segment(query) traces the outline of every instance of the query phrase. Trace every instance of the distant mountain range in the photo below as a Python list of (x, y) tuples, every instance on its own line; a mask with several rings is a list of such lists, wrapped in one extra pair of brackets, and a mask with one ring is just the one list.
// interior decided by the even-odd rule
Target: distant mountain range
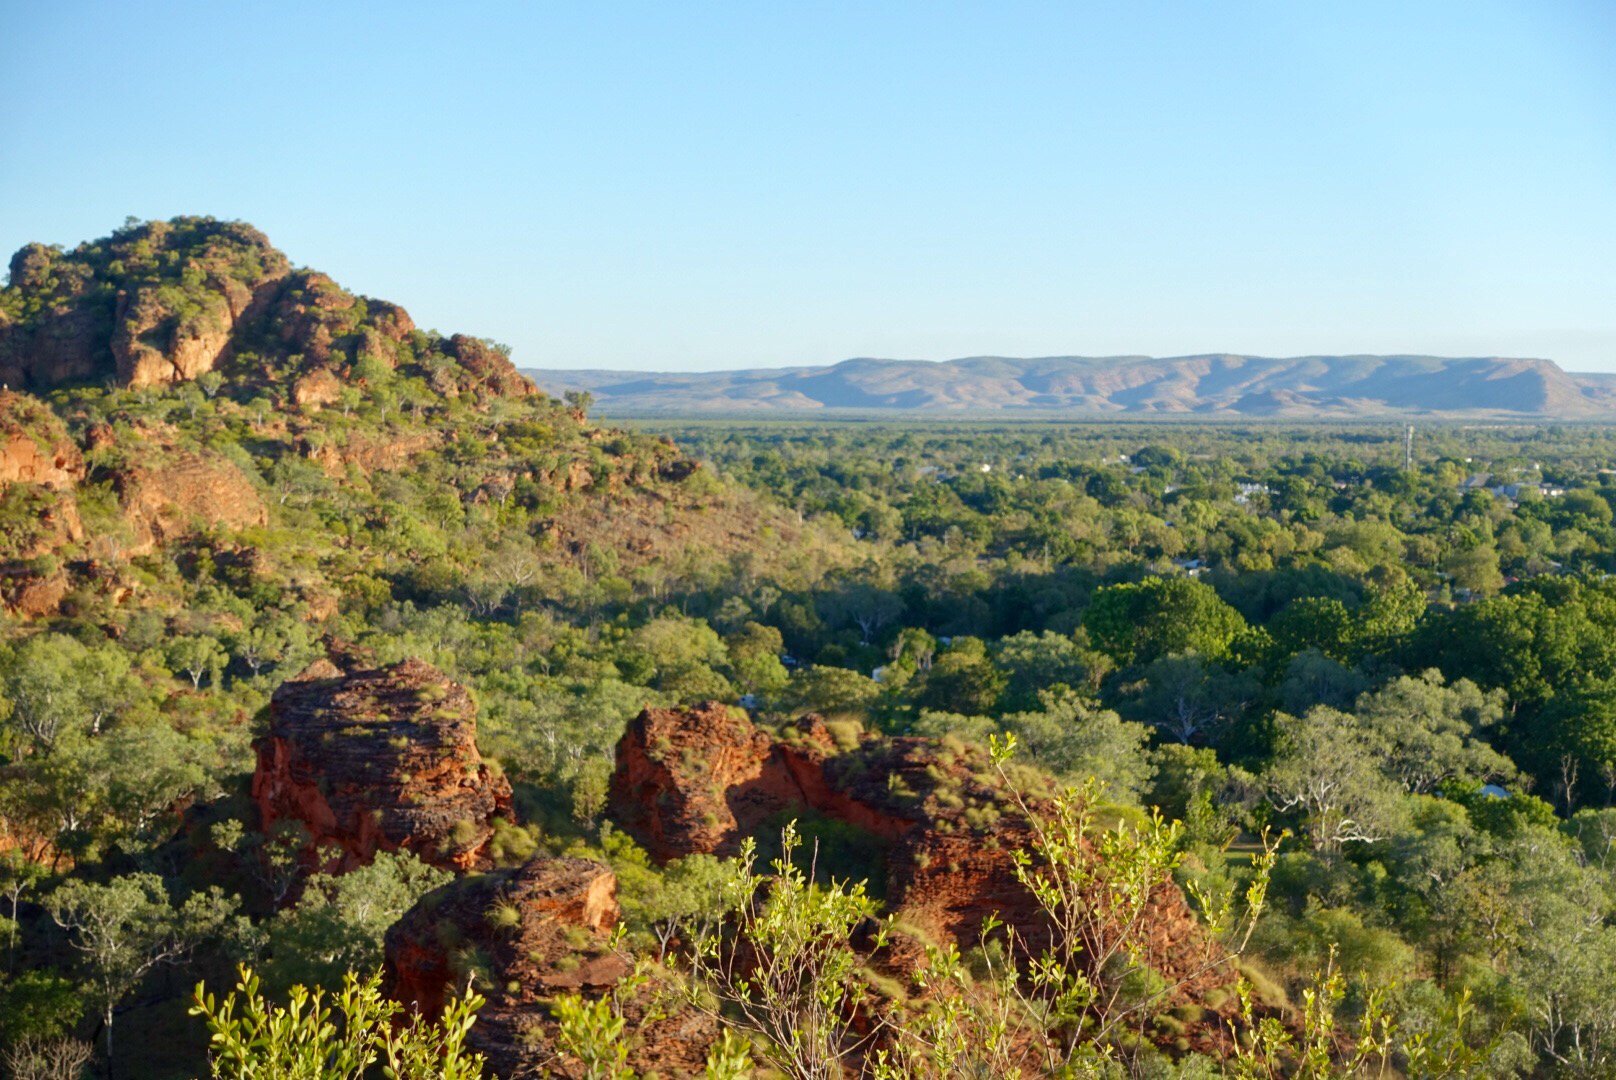
[(656, 373), (595, 370), (525, 370), (545, 391), (588, 390), (602, 414), (625, 416), (681, 415), (893, 413), (1004, 416), (1255, 417), (1342, 419), (1379, 416), (1486, 416), (1616, 420), (1616, 375), (1569, 373), (1545, 359), (1357, 355), (1278, 358), (1225, 354), (1173, 357), (968, 357), (941, 362), (858, 358), (827, 366), (684, 373)]

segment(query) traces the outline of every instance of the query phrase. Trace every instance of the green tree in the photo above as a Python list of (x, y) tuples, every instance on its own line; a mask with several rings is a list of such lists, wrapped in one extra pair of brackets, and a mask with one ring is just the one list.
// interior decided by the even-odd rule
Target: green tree
[(985, 715), (993, 712), (1007, 681), (1005, 675), (994, 666), (982, 641), (975, 638), (961, 638), (954, 641), (919, 679), (914, 694), (915, 703), (922, 708), (973, 715)]
[(1485, 692), (1468, 680), (1461, 679), (1449, 685), (1440, 672), (1431, 668), (1416, 677), (1401, 676), (1359, 698), (1352, 712), (1383, 770), (1408, 793), (1433, 793), (1446, 781), (1507, 781), (1515, 774), (1514, 764), (1484, 741), (1487, 735), (1501, 726), (1507, 713), (1507, 699), (1502, 691)]
[(1444, 561), (1444, 569), (1451, 575), (1454, 585), (1478, 596), (1489, 596), (1499, 591), (1504, 585), (1504, 578), (1499, 566), (1499, 555), (1496, 547), (1489, 543), (1455, 549)]
[(779, 658), (784, 652), (783, 637), (776, 628), (749, 621), (726, 639), (727, 654), (736, 681), (746, 692), (765, 696), (778, 693), (788, 683), (789, 675)]
[(1330, 597), (1299, 597), (1288, 605), (1266, 626), (1282, 653), (1292, 655), (1307, 650), (1314, 650), (1338, 661), (1351, 662), (1356, 651), (1357, 623), (1353, 615), (1341, 601)]
[(1380, 770), (1374, 748), (1350, 715), (1318, 706), (1299, 718), (1280, 714), (1275, 718), (1276, 750), (1261, 778), (1275, 808), (1296, 815), (1301, 829), (1316, 850), (1334, 852), (1350, 841), (1368, 842), (1384, 839), (1396, 828), (1402, 809), (1396, 789)]
[(1113, 711), (1096, 707), (1072, 690), (1057, 687), (1041, 695), (1040, 710), (1006, 714), (1001, 721), (1003, 730), (1014, 735), (1028, 760), (1058, 777), (1078, 783), (1091, 777), (1109, 798), (1125, 804), (1134, 803), (1149, 784), (1153, 770), (1146, 753), (1150, 733), (1144, 725), (1123, 720)]
[(165, 651), (169, 667), (177, 674), (182, 673), (191, 679), (193, 689), (198, 690), (204, 677), (209, 677), (213, 685), (217, 686), (224, 668), (228, 662), (228, 655), (218, 640), (210, 635), (197, 634), (179, 637), (172, 640)]
[(52, 837), (57, 844), (83, 854), (92, 854), (108, 841), (123, 839), (150, 842), (163, 838), (159, 823), (173, 821), (178, 807), (216, 790), (217, 778), (209, 766), (215, 759), (212, 751), (204, 744), (165, 725), (122, 727), (96, 737), (77, 735), (60, 743), (53, 753), (28, 760), (17, 771), (9, 791), (0, 789), (0, 812), (31, 822), (35, 831)]
[(84, 697), (94, 686), (82, 677), (91, 653), (82, 643), (64, 635), (46, 633), (31, 637), (2, 656), (4, 695), (12, 703), (7, 725), (18, 748), (50, 749), (65, 731), (88, 725), (90, 708)]
[(1011, 710), (1023, 710), (1036, 708), (1041, 693), (1057, 684), (1064, 684), (1078, 690), (1097, 688), (1096, 674), (1103, 674), (1107, 665), (1103, 657), (1083, 647), (1071, 637), (1047, 631), (1039, 632), (1023, 631), (994, 642), (991, 650), (993, 661), (1006, 675), (1006, 687), (999, 706)]
[(1125, 708), (1133, 718), (1147, 722), (1167, 737), (1188, 744), (1218, 744), (1229, 727), (1242, 717), (1259, 695), (1261, 688), (1248, 673), (1232, 673), (1196, 654), (1160, 656), (1143, 667), (1140, 679), (1130, 689), (1135, 691), (1131, 702)]
[(1245, 628), (1245, 620), (1207, 584), (1190, 578), (1149, 577), (1139, 582), (1104, 586), (1096, 591), (1083, 616), (1083, 623), (1095, 645), (1120, 664), (1145, 663), (1164, 655), (1193, 652), (1215, 661), (1227, 656), (1238, 634)]
[(336, 989), (347, 972), (380, 967), (385, 933), (422, 896), (452, 879), (452, 874), (426, 864), (410, 852), (379, 852), (370, 864), (339, 875), (316, 874), (307, 879), (303, 893), (294, 906), (278, 914), (269, 925), (268, 937), (271, 963), (266, 973), (272, 986), (287, 987), (298, 984)]
[(717, 669), (727, 666), (728, 658), (723, 641), (706, 622), (679, 616), (661, 616), (648, 622), (630, 635), (626, 644), (633, 654), (624, 656), (625, 661), (646, 663), (650, 667), (644, 674), (651, 684), (682, 702), (731, 698), (734, 690)]
[(881, 685), (870, 678), (853, 671), (833, 666), (815, 665), (794, 674), (783, 697), (785, 705), (793, 710), (822, 712), (828, 715), (845, 714), (862, 714), (881, 695)]
[(156, 968), (183, 959), (198, 942), (220, 931), (233, 916), (236, 905), (216, 888), (192, 896), (176, 909), (159, 877), (142, 872), (111, 879), (106, 885), (80, 880), (68, 881), (46, 896), (45, 907), (56, 924), (68, 932), (71, 945), (78, 952), (89, 977), (89, 996), (102, 1021), (108, 1060), (114, 1060), (114, 1026), (116, 1006)]

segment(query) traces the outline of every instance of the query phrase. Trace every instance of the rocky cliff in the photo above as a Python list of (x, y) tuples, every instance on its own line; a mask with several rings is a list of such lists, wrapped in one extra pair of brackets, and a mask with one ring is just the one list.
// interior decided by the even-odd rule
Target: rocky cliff
[(884, 847), (888, 905), (907, 916), (922, 916), (928, 927), (972, 943), (983, 917), (997, 910), (1033, 928), (1032, 898), (1016, 883), (1008, 852), (1024, 841), (1017, 823), (1007, 817), (1005, 795), (983, 781), (985, 761), (967, 760), (926, 740), (861, 738), (852, 747), (839, 746), (819, 717), (805, 717), (777, 738), (755, 727), (744, 713), (715, 702), (688, 709), (647, 709), (633, 721), (620, 742), (610, 792), (610, 815), (660, 862), (691, 854), (734, 855), (743, 840), (785, 816), (812, 813), (854, 826)]
[(426, 663), (413, 659), (381, 668), (357, 650), (332, 647), (330, 658), (319, 660), (277, 690), (270, 703), (267, 732), (254, 743), (258, 761), (250, 789), (264, 832), (287, 820), (301, 825), (310, 837), (304, 853), (309, 865), (337, 872), (368, 862), (378, 850), (410, 850), (429, 863), (453, 870), (487, 869), (495, 819), (512, 819), (510, 784), (480, 758), (476, 744), (476, 709), (469, 692)]
[(337, 400), (340, 386), (363, 382), (366, 363), (385, 371), (417, 364), (438, 393), (525, 396), (535, 391), (499, 348), (461, 334), (445, 340), (420, 333), (402, 307), (352, 294), (321, 273), (295, 269), (260, 231), (242, 223), (184, 217), (129, 225), (106, 238), (66, 251), (40, 244), (27, 245), (12, 257), (8, 287), (0, 291), (0, 384), (34, 390), (87, 381), (109, 381), (123, 387), (143, 388), (195, 381), (212, 371), (261, 384), (292, 386), (297, 404), (317, 406)]
[(71, 491), (86, 475), (83, 457), (78, 446), (70, 437), (64, 424), (38, 398), (10, 391), (0, 391), (0, 490), (12, 484), (34, 484), (60, 491)]
[(450, 593), (444, 559), (428, 569), (390, 534), (405, 506), (408, 527), (433, 532), (491, 502), (520, 511), (490, 529), (510, 531), (513, 544), (538, 540), (544, 562), (575, 561), (603, 542), (639, 562), (678, 557), (666, 542), (673, 520), (703, 544), (691, 524), (717, 523), (727, 543), (749, 543), (756, 532), (756, 507), (694, 506), (688, 520), (666, 506), (696, 466), (665, 441), (595, 428), (582, 413), (546, 398), (515, 370), (504, 347), (469, 335), (426, 332), (399, 305), (355, 294), (318, 271), (297, 268), (252, 226), (197, 217), (129, 224), (105, 238), (65, 249), (32, 243), (14, 255), (0, 301), (0, 408), (0, 600), (11, 613), (37, 617), (72, 609), (115, 632), (131, 616), (114, 608), (139, 602), (180, 618), (190, 582), (129, 565), (154, 556), (182, 561), (188, 548), (204, 549), (189, 565), (206, 569), (218, 551), (269, 543), (286, 527), (299, 530), (296, 582), (286, 582), (303, 618), (321, 622), (343, 597), (393, 588), (420, 600), (422, 584)]
[(85, 532), (74, 491), (85, 475), (84, 457), (60, 420), (42, 402), (28, 395), (0, 390), (0, 514), (6, 522), (0, 533), (0, 603), (11, 613), (28, 617), (47, 615), (59, 609), (72, 584), (59, 560), (47, 557), (85, 540)]

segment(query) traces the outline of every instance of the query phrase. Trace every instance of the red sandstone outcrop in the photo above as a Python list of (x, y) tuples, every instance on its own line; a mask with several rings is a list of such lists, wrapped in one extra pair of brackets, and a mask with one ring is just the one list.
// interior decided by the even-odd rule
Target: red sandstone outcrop
[(1036, 930), (1033, 899), (1015, 878), (1009, 852), (1025, 842), (1024, 825), (1006, 815), (1006, 796), (978, 778), (985, 762), (961, 763), (928, 739), (864, 739), (844, 753), (819, 717), (805, 717), (779, 741), (754, 726), (745, 713), (714, 702), (688, 709), (646, 709), (630, 725), (619, 744), (610, 793), (610, 815), (659, 861), (694, 854), (733, 855), (743, 840), (786, 815), (814, 813), (853, 825), (887, 846), (886, 898), (911, 921), (973, 945), (983, 918), (996, 912), (1029, 934)]
[(0, 390), (0, 495), (17, 524), (0, 541), (0, 605), (13, 614), (32, 619), (57, 613), (73, 586), (59, 561), (41, 559), (85, 538), (74, 490), (85, 474), (84, 460), (58, 417), (42, 402), (29, 395)]
[(339, 872), (369, 862), (377, 851), (409, 850), (431, 864), (456, 870), (487, 869), (495, 818), (512, 819), (510, 784), (481, 759), (475, 743), (475, 706), (468, 691), (425, 662), (413, 659), (378, 668), (362, 652), (337, 648), (276, 691), (270, 704), (268, 731), (254, 743), (258, 759), (251, 790), (265, 832), (286, 819), (300, 823), (310, 835), (308, 863)]
[(77, 445), (73, 443), (61, 421), (36, 397), (11, 391), (0, 391), (0, 488), (13, 483), (36, 484), (62, 491), (72, 490), (84, 476), (84, 462)]
[(688, 709), (646, 709), (633, 720), (619, 743), (610, 793), (611, 816), (660, 862), (696, 853), (734, 855), (743, 839), (775, 812), (806, 800), (778, 754), (774, 740), (754, 726), (743, 712), (714, 701)]
[(462, 391), (485, 389), (501, 396), (529, 396), (538, 392), (532, 382), (520, 373), (505, 353), (497, 350), (481, 339), (466, 335), (454, 335), (445, 344), (445, 351), (457, 359), (467, 378), (462, 381)]
[(374, 438), (355, 436), (342, 443), (324, 443), (308, 450), (307, 457), (321, 466), (328, 476), (339, 478), (345, 475), (349, 467), (356, 467), (365, 473), (395, 471), (406, 467), (416, 457), (443, 444), (444, 438), (441, 431), (427, 430), (389, 438)]
[[(632, 962), (611, 947), (611, 932), (618, 920), (615, 877), (607, 866), (585, 859), (540, 857), (519, 868), (461, 879), (426, 896), (389, 930), (386, 939), (386, 977), (389, 996), (430, 1017), (440, 1013), (447, 994), (476, 974), (478, 990), (488, 999), (468, 1037), (469, 1046), (485, 1055), (497, 1077), (551, 1076), (570, 1079), (584, 1075), (556, 1050), (556, 1027), (547, 1000), (568, 992), (599, 999), (631, 971)], [(706, 1017), (659, 997), (652, 987), (641, 987), (624, 1004), (629, 1043), (629, 1065), (638, 1075), (698, 1076), (717, 1028)]]
[(9, 564), (0, 567), (0, 595), (7, 610), (12, 614), (26, 618), (40, 618), (57, 614), (72, 587), (67, 575), (60, 570), (43, 573)]
[(134, 465), (117, 473), (114, 482), (136, 541), (131, 554), (150, 552), (158, 545), (192, 533), (199, 527), (222, 526), (233, 530), (266, 525), (269, 513), (259, 494), (240, 469), (227, 459), (182, 452), (151, 464)]
[[(215, 368), (229, 354), (234, 334), (242, 324), (254, 321), (274, 295), (290, 264), (258, 231), (240, 223), (184, 218), (124, 229), (100, 245), (67, 252), (36, 244), (25, 247), (12, 259), (10, 287), (29, 296), (36, 311), (29, 318), (0, 327), (0, 380), (9, 385), (43, 388), (112, 374), (126, 386), (150, 386), (190, 379)], [(120, 274), (115, 268), (129, 264), (143, 267), (140, 274)]]
[(10, 264), (10, 287), (48, 296), (41, 317), (25, 321), (0, 320), (0, 382), (9, 387), (46, 387), (72, 380), (92, 378), (110, 367), (108, 346), (110, 314), (104, 303), (95, 298), (94, 275), (88, 268), (67, 263), (56, 250), (38, 243), (25, 246), (14, 255)]
[(310, 372), (296, 380), (293, 385), (292, 398), (295, 405), (306, 409), (315, 409), (340, 402), (343, 385), (340, 379), (328, 369), (320, 368)]
[(134, 388), (190, 381), (214, 369), (229, 356), (237, 328), (263, 311), (279, 289), (279, 275), (269, 276), (246, 283), (220, 272), (210, 272), (197, 309), (180, 313), (172, 309), (163, 289), (154, 285), (119, 294), (110, 346), (119, 383)]
[[(1012, 927), (1036, 953), (1047, 940), (1049, 921), (1016, 874), (1012, 852), (1028, 849), (1032, 834), (1028, 820), (1003, 788), (982, 749), (918, 738), (843, 737), (841, 746), (819, 717), (804, 717), (776, 739), (755, 727), (745, 714), (715, 702), (688, 709), (647, 709), (631, 723), (619, 744), (610, 795), (610, 815), (659, 861), (697, 853), (733, 854), (744, 838), (776, 826), (783, 816), (818, 815), (856, 827), (885, 848), (885, 894), (888, 910), (936, 940), (952, 940), (965, 950), (977, 944), (985, 918), (993, 914)], [(1230, 980), (1220, 952), (1199, 926), (1176, 886), (1166, 885), (1154, 896), (1146, 936), (1149, 963), (1192, 994)]]

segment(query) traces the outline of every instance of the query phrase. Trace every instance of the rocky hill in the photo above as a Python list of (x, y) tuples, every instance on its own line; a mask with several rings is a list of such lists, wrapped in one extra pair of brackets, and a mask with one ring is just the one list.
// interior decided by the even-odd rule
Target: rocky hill
[[(706, 483), (694, 462), (665, 440), (594, 426), (582, 412), (544, 395), (516, 370), (504, 348), (480, 338), (423, 331), (400, 306), (352, 293), (317, 271), (298, 268), (251, 225), (203, 218), (128, 224), (108, 237), (67, 250), (33, 243), (15, 254), (0, 299), (0, 502), (0, 597), (9, 611), (32, 618), (67, 613), (116, 629), (119, 608), (155, 607), (179, 614), (198, 567), (236, 592), (273, 588), (292, 614), (320, 624), (349, 602), (478, 592), (473, 603), (498, 605), (519, 587), (538, 588), (547, 571), (577, 578), (577, 564), (606, 552), (623, 573), (697, 549), (722, 551), (748, 542), (764, 524), (792, 536), (801, 525), (747, 493)], [(144, 571), (133, 565), (156, 554), (165, 558)]]
[(1411, 356), (1319, 356), (1284, 358), (1220, 354), (1170, 358), (1126, 357), (967, 358), (938, 362), (855, 358), (832, 366), (693, 373), (533, 370), (526, 373), (547, 391), (583, 390), (593, 394), (602, 413), (620, 415), (778, 414), (867, 412), (1001, 416), (1271, 417), (1336, 419), (1376, 416), (1535, 416), (1561, 418), (1616, 418), (1616, 387), (1606, 376), (1569, 374), (1548, 360)]
[(108, 381), (130, 389), (193, 381), (211, 372), (256, 377), (265, 383), (290, 385), (297, 405), (334, 404), (347, 377), (365, 378), (364, 365), (377, 366), (419, 365), (440, 392), (527, 395), (534, 391), (498, 350), (463, 334), (446, 339), (419, 333), (409, 315), (396, 305), (353, 295), (319, 272), (296, 269), (256, 228), (199, 217), (130, 225), (107, 238), (66, 251), (40, 244), (24, 246), (10, 261), (8, 287), (0, 293), (0, 382), (37, 391), (75, 382)]

